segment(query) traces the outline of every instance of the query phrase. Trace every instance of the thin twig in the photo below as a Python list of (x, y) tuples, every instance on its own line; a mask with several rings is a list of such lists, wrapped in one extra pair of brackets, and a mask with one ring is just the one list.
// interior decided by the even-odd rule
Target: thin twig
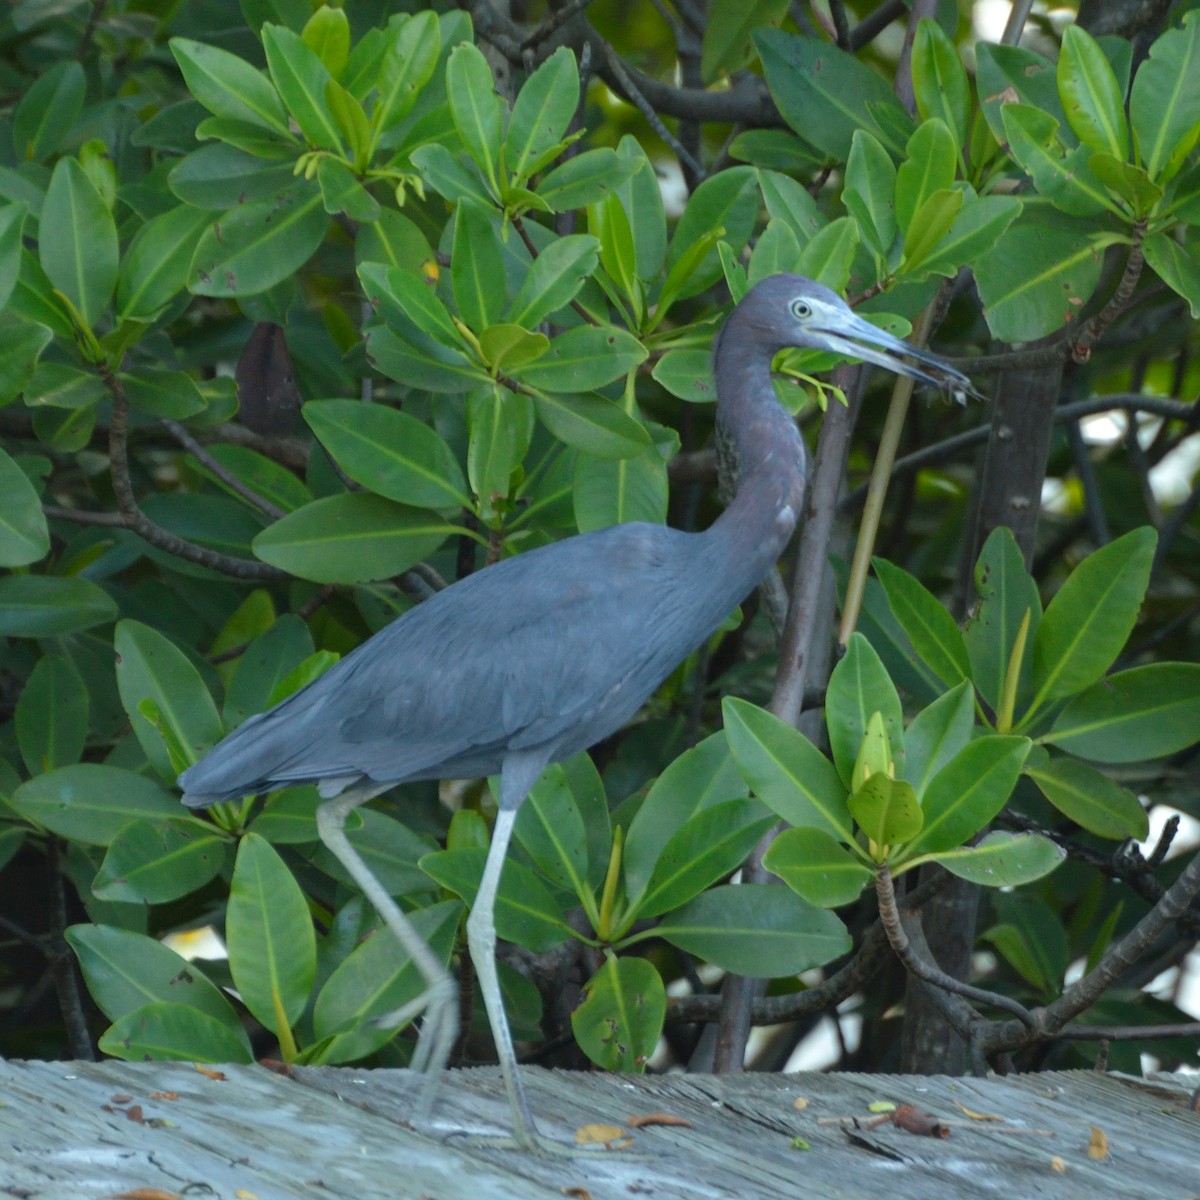
[(174, 438), (225, 485), (267, 515), (276, 520), (282, 519), (286, 515), (286, 511), (260, 495), (244, 483), (240, 478), (217, 461), (209, 451), (195, 439), (181, 423), (164, 417), (161, 422)]

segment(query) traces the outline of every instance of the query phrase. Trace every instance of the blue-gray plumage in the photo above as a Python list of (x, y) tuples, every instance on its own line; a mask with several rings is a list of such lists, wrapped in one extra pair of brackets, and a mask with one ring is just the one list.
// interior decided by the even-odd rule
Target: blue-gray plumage
[(185, 803), (195, 808), (303, 782), (317, 782), (325, 800), (318, 813), (319, 834), (359, 884), (423, 974), (427, 991), (391, 1018), (397, 1022), (426, 1014), (414, 1065), (440, 1073), (457, 1034), (457, 996), (452, 981), (344, 837), (344, 817), (357, 805), (399, 782), (501, 774), (500, 810), (483, 878), (468, 924), (468, 940), (513, 1109), (516, 1138), (527, 1147), (541, 1144), (523, 1094), (495, 970), (494, 898), (517, 809), (545, 766), (590, 746), (626, 724), (680, 661), (704, 641), (772, 568), (794, 530), (803, 499), (806, 455), (794, 422), (774, 400), (771, 361), (785, 347), (827, 348), (936, 385), (970, 391), (968, 380), (943, 362), (859, 319), (834, 292), (800, 276), (776, 275), (759, 282), (732, 311), (714, 348), (718, 429), (732, 446), (739, 476), (735, 499), (707, 531), (693, 534), (638, 522), (573, 537), (500, 562), (439, 592), (375, 635), (314, 682), (265, 713), (251, 718), (181, 776)]

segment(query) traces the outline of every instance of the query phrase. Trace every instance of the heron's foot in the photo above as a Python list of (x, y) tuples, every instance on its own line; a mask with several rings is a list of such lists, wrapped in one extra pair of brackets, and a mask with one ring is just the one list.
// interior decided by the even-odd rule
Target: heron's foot
[(459, 1026), (458, 997), (453, 980), (448, 975), (444, 982), (438, 981), (431, 985), (419, 996), (400, 1008), (375, 1018), (377, 1025), (385, 1029), (399, 1028), (424, 1013), (409, 1069), (421, 1077), (416, 1087), (415, 1115), (418, 1120), (426, 1120), (431, 1115), (441, 1078), (458, 1035)]

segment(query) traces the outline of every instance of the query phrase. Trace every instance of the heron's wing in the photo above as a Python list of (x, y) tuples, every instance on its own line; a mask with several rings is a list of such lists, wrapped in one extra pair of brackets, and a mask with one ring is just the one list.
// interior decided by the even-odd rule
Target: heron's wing
[(690, 535), (641, 524), (616, 527), (532, 551), (476, 573), (424, 602), (375, 635), (309, 686), (266, 713), (250, 719), (180, 779), (187, 791), (198, 796), (243, 794), (293, 782), (337, 778), (385, 781), (481, 774), (498, 769), (506, 751), (571, 743), (569, 751), (602, 738), (623, 722), (708, 631), (690, 629), (678, 613)]

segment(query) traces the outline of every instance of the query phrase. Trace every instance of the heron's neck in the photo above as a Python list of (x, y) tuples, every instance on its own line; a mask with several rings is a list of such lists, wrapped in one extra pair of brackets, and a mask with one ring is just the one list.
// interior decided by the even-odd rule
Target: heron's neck
[(779, 558), (793, 531), (803, 503), (806, 464), (804, 445), (792, 418), (777, 402), (770, 378), (770, 356), (750, 330), (742, 330), (731, 321), (722, 335), (716, 367), (718, 439), (722, 439), (736, 477), (736, 494), (709, 533), (731, 552), (724, 561), (738, 564), (744, 587), (740, 600)]

